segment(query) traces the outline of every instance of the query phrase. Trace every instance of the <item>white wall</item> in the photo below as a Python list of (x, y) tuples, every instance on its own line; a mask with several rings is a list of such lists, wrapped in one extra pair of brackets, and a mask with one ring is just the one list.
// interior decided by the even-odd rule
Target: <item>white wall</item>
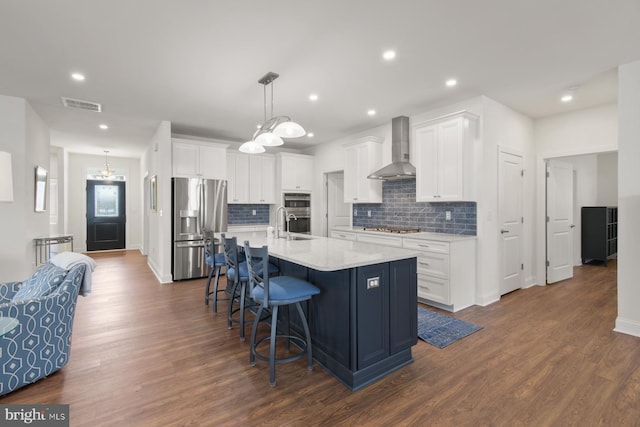
[(618, 148), (618, 107), (614, 104), (609, 104), (592, 108), (580, 110), (539, 119), (534, 121), (534, 137), (536, 148), (535, 179), (536, 208), (535, 217), (535, 246), (536, 250), (535, 261), (535, 274), (538, 284), (542, 285), (546, 284), (545, 225), (545, 159), (595, 153), (617, 152)]
[(640, 121), (638, 115), (640, 111), (640, 61), (619, 66), (619, 145), (618, 168), (618, 189), (619, 193), (618, 206), (618, 313), (615, 330), (640, 337), (640, 289), (638, 285), (640, 274), (640, 215), (640, 170), (637, 163), (640, 158)]
[(598, 204), (604, 206), (617, 206), (618, 200), (618, 153), (606, 153), (598, 155), (598, 184), (597, 188), (598, 198)]
[[(148, 236), (144, 239), (149, 248), (144, 248), (148, 256), (147, 260), (148, 264), (160, 282), (165, 283), (172, 281), (171, 268), (171, 252), (172, 248), (171, 223), (171, 187), (172, 165), (171, 140), (171, 122), (164, 121), (159, 126), (142, 158), (140, 173), (143, 178), (142, 183), (147, 182), (152, 176), (157, 175), (158, 208), (156, 212), (146, 211), (142, 217), (149, 222), (141, 228), (148, 231)], [(140, 191), (143, 196), (146, 191)]]
[[(87, 232), (86, 227), (86, 183), (88, 173), (104, 168), (105, 156), (70, 153), (68, 157), (68, 200), (70, 208), (68, 212), (68, 228), (65, 232), (74, 236), (74, 251), (79, 252), (85, 252)], [(126, 202), (126, 216), (125, 245), (126, 249), (139, 249), (141, 245), (141, 197), (140, 193), (141, 184), (139, 159), (113, 157), (109, 156), (109, 163), (111, 168), (123, 173), (126, 178), (125, 190)]]
[[(498, 157), (499, 147), (508, 149), (523, 155), (524, 177), (524, 194), (534, 194), (534, 177), (532, 173), (534, 161), (533, 124), (531, 119), (487, 97), (482, 97), (482, 157), (480, 165), (480, 192), (477, 211), (478, 233), (478, 269), (477, 304), (485, 305), (498, 300), (500, 296), (501, 239), (498, 207)], [(531, 197), (523, 197), (523, 213), (524, 219), (522, 256), (524, 281), (523, 286), (528, 286), (536, 282), (533, 271), (535, 253), (533, 240), (535, 224), (533, 220), (534, 210), (534, 203)]]
[(23, 279), (31, 275), (35, 269), (34, 237), (48, 236), (49, 221), (48, 212), (40, 213), (34, 212), (35, 167), (37, 164), (49, 170), (49, 130), (42, 120), (24, 99), (0, 95), (0, 150), (12, 153), (12, 170), (14, 202), (0, 202), (0, 270), (0, 282)]

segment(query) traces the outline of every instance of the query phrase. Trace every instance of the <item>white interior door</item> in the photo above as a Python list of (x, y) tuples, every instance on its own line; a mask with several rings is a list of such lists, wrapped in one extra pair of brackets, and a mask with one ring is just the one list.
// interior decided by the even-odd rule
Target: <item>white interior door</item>
[(499, 210), (501, 270), (500, 295), (522, 288), (523, 276), (522, 249), (523, 209), (523, 161), (522, 156), (500, 150), (499, 155)]
[(337, 226), (349, 226), (350, 218), (350, 204), (344, 203), (344, 174), (341, 172), (327, 174), (327, 234), (329, 234), (331, 229), (335, 228)]
[(546, 204), (547, 216), (547, 283), (553, 283), (573, 277), (573, 199), (573, 165), (556, 160), (550, 160), (547, 165), (547, 183), (546, 188), (547, 199)]

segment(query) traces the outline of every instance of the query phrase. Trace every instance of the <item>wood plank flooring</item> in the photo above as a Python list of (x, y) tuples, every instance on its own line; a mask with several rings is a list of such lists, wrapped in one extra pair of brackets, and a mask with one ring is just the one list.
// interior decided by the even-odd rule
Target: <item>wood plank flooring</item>
[(442, 350), (420, 341), (413, 349), (414, 363), (355, 393), (348, 390), (317, 364), (308, 372), (303, 360), (277, 367), (277, 387), (269, 388), (267, 364), (248, 365), (248, 343), (239, 341), (237, 326), (228, 331), (224, 314), (226, 302), (220, 304), (221, 313), (214, 317), (203, 301), (204, 279), (160, 285), (137, 250), (93, 255), (99, 265), (93, 276), (93, 294), (78, 300), (70, 363), (54, 375), (0, 398), (0, 403), (70, 403), (71, 426), (227, 426), (242, 425), (309, 426), (322, 425), (395, 426), (402, 425), (431, 426), (640, 426), (640, 338), (612, 332), (617, 310), (615, 261), (608, 265), (578, 266), (575, 278), (558, 284), (516, 291), (487, 307), (471, 307), (454, 316), (483, 326), (482, 330)]

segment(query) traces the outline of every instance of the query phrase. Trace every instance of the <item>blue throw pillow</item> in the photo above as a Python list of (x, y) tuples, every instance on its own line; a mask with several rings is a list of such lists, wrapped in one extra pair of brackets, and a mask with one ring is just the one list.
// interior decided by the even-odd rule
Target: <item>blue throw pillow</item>
[(31, 278), (24, 281), (21, 288), (18, 290), (12, 299), (12, 302), (19, 302), (43, 297), (50, 294), (60, 286), (67, 275), (68, 271), (51, 263), (47, 263), (34, 273)]

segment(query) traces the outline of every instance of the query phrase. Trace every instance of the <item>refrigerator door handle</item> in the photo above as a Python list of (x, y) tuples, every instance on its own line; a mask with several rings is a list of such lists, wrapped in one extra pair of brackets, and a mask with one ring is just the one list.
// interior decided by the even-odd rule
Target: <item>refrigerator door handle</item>
[(198, 241), (196, 242), (191, 242), (177, 243), (176, 246), (178, 248), (189, 248), (200, 247), (204, 247), (204, 241)]

